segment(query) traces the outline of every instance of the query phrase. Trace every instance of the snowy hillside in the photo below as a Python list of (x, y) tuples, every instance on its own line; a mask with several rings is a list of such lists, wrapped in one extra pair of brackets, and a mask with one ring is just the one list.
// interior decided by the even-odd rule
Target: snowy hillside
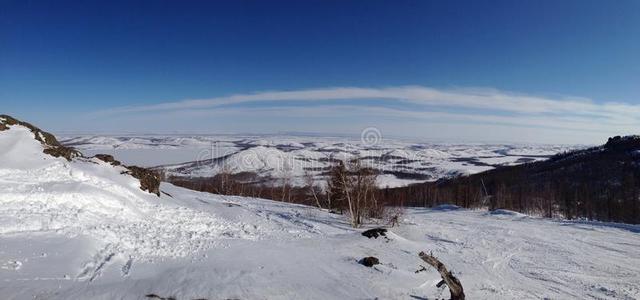
[[(417, 256), (418, 251), (431, 251), (451, 268), (460, 279), (469, 299), (635, 299), (640, 297), (640, 226), (556, 221), (532, 218), (507, 211), (493, 212), (458, 210), (452, 207), (407, 210), (399, 227), (390, 228), (386, 238), (368, 239), (350, 227), (343, 217), (314, 208), (259, 199), (220, 196), (190, 191), (167, 184), (162, 184), (160, 197), (141, 190), (136, 179), (123, 173), (123, 169), (96, 159), (77, 158), (71, 161), (47, 155), (30, 130), (16, 125), (0, 132), (0, 294), (3, 299), (154, 299), (145, 295), (181, 299), (427, 299), (449, 297), (445, 287), (435, 288), (440, 276), (432, 269), (416, 273), (424, 263)], [(382, 263), (370, 269), (357, 263), (364, 256), (376, 256)]]
[(457, 174), (471, 174), (487, 170), (502, 165), (511, 165), (545, 159), (554, 154), (573, 149), (579, 146), (539, 145), (476, 144), (436, 144), (413, 141), (387, 140), (377, 140), (373, 143), (354, 139), (331, 137), (269, 136), (66, 136), (62, 142), (90, 154), (101, 153), (112, 154), (127, 163), (143, 165), (149, 167), (162, 165), (171, 175), (186, 176), (210, 177), (218, 173), (224, 168), (234, 173), (250, 172), (264, 178), (291, 178), (293, 184), (302, 185), (305, 172), (309, 172), (319, 180), (331, 165), (330, 160), (359, 158), (367, 165), (379, 170), (378, 186), (383, 187), (402, 186), (417, 182), (431, 181)]

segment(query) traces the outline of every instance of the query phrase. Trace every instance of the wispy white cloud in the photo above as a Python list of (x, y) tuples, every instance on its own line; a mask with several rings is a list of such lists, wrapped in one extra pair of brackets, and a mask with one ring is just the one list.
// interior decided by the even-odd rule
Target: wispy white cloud
[(562, 130), (599, 132), (609, 134), (618, 134), (626, 132), (632, 132), (637, 129), (640, 123), (621, 123), (610, 121), (605, 123), (595, 122), (591, 117), (571, 116), (521, 115), (511, 116), (454, 112), (411, 111), (385, 107), (366, 107), (351, 105), (328, 105), (319, 107), (280, 107), (232, 108), (186, 110), (182, 112), (193, 117), (231, 116), (242, 117), (260, 117), (269, 116), (277, 118), (292, 118), (296, 117), (305, 118), (345, 118), (350, 117), (367, 118), (372, 123), (383, 122), (382, 118), (408, 119), (425, 122), (490, 124), (525, 127), (539, 127)]
[(385, 88), (360, 88), (348, 87), (286, 91), (271, 91), (248, 94), (240, 94), (216, 98), (187, 100), (149, 105), (113, 108), (102, 113), (114, 112), (118, 113), (201, 108), (210, 108), (225, 105), (252, 102), (277, 101), (294, 101), (307, 102), (323, 100), (360, 100), (383, 99), (425, 105), (497, 110), (521, 113), (566, 113), (597, 116), (610, 116), (616, 114), (637, 118), (640, 114), (640, 105), (610, 102), (604, 103), (597, 103), (585, 98), (566, 97), (557, 99), (519, 94), (490, 89), (453, 89), (447, 90), (416, 86), (405, 86)]
[[(571, 97), (556, 98), (527, 95), (501, 91), (493, 89), (440, 89), (418, 86), (404, 86), (384, 88), (362, 88), (348, 87), (286, 91), (272, 91), (249, 94), (240, 94), (216, 98), (187, 100), (149, 105), (114, 108), (98, 112), (101, 115), (122, 115), (146, 113), (180, 112), (195, 116), (228, 115), (283, 118), (293, 118), (301, 116), (310, 116), (315, 118), (338, 117), (346, 118), (355, 116), (368, 119), (371, 123), (382, 122), (381, 118), (410, 119), (415, 122), (462, 124), (481, 124), (495, 126), (535, 127), (563, 131), (600, 133), (604, 135), (632, 133), (640, 127), (640, 105), (610, 102), (598, 103), (588, 99)], [(254, 103), (269, 102), (269, 105), (251, 106), (243, 106), (237, 104)], [(370, 100), (381, 99), (386, 103), (396, 103), (391, 107)], [(301, 105), (290, 105), (295, 102)]]

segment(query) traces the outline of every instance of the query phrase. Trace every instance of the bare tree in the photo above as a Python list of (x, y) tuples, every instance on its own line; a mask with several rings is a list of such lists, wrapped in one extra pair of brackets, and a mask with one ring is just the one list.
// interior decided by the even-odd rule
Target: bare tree
[(232, 194), (232, 178), (231, 180), (232, 175), (231, 170), (229, 166), (226, 162), (223, 162), (222, 166), (219, 172), (213, 177), (215, 188), (216, 193), (226, 195)]
[(318, 195), (319, 193), (318, 188), (315, 183), (315, 180), (313, 176), (314, 175), (307, 171), (305, 171), (304, 177), (305, 185), (306, 189), (315, 202), (318, 208), (322, 208)]
[(283, 175), (281, 179), (281, 201), (286, 202), (291, 202), (291, 188), (292, 190), (291, 182), (292, 172), (290, 164), (285, 160), (283, 163)]
[(379, 209), (376, 199), (376, 181), (377, 175), (375, 171), (369, 168), (363, 167), (360, 160), (356, 158), (349, 162), (349, 167), (347, 170), (341, 163), (342, 168), (338, 167), (337, 171), (332, 173), (332, 177), (338, 176), (329, 182), (336, 186), (335, 190), (342, 193), (351, 218), (351, 225), (358, 228), (362, 223), (363, 218), (372, 216), (373, 211)]

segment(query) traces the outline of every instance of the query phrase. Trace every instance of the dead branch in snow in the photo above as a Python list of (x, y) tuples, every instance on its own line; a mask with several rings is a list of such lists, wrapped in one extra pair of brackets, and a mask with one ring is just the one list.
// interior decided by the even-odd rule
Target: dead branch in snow
[[(449, 288), (451, 296), (451, 300), (464, 300), (465, 296), (461, 282), (449, 271), (447, 269), (444, 264), (435, 257), (420, 251), (419, 256), (422, 260), (426, 262), (432, 266), (441, 274), (442, 280)], [(441, 281), (438, 285), (439, 286), (443, 285)]]

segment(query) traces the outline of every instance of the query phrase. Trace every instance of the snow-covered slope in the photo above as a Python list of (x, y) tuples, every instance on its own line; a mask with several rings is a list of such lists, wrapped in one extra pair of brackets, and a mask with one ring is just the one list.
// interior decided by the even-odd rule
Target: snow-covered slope
[[(184, 299), (427, 299), (448, 297), (445, 288), (435, 288), (440, 276), (432, 269), (416, 273), (422, 263), (416, 254), (420, 251), (431, 251), (450, 267), (461, 280), (469, 299), (634, 299), (640, 297), (640, 227), (595, 223), (565, 222), (532, 218), (506, 211), (491, 214), (481, 211), (458, 210), (453, 207), (407, 210), (399, 227), (391, 228), (387, 238), (368, 239), (349, 227), (344, 217), (314, 208), (259, 199), (221, 196), (190, 191), (167, 184), (162, 184), (160, 197), (141, 191), (137, 179), (122, 173), (123, 169), (95, 159), (76, 159), (71, 161), (46, 155), (30, 130), (12, 125), (9, 130), (0, 131), (0, 299), (147, 299), (146, 295)], [(356, 262), (366, 256), (377, 256), (382, 264), (370, 269)]]

